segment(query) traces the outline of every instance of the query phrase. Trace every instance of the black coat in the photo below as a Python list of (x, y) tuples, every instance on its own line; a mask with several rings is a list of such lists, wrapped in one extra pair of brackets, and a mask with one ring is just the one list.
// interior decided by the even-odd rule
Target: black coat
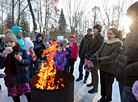
[(94, 54), (98, 49), (99, 51), (99, 49), (103, 43), (104, 39), (102, 35), (99, 33), (98, 33), (94, 39), (93, 36), (94, 35), (85, 35), (81, 42), (79, 52), (79, 56), (81, 56), (81, 58), (85, 58), (86, 54), (92, 54), (90, 55)]
[(124, 42), (124, 44), (122, 48), (121, 47), (121, 51), (117, 58), (116, 58), (114, 66), (114, 74), (117, 80), (121, 83), (130, 87), (132, 87), (133, 83), (137, 80), (138, 80), (138, 33), (136, 32), (132, 32), (128, 34)]

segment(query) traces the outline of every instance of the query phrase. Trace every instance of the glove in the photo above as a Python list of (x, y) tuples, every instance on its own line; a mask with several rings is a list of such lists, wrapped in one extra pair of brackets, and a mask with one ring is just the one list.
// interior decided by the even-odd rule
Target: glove
[(92, 58), (94, 58), (96, 61), (101, 62), (100, 58), (94, 54), (93, 53)]
[(138, 81), (134, 81), (136, 82), (134, 83), (132, 88), (132, 92), (136, 99), (138, 100)]
[(57, 66), (58, 69), (62, 69), (62, 66)]
[(85, 54), (85, 58), (89, 60), (89, 59), (91, 56), (91, 54), (89, 53), (87, 54)]
[(36, 61), (38, 59), (34, 57), (32, 60), (32, 61)]
[(10, 47), (5, 47), (4, 51), (2, 52), (1, 57), (6, 57), (7, 55), (13, 51), (14, 50)]
[(41, 46), (44, 50), (45, 48), (45, 44), (43, 43), (42, 42)]
[(64, 50), (63, 51), (65, 54), (66, 56), (68, 53), (68, 52)]
[(30, 51), (30, 56), (33, 56), (34, 55), (34, 51)]

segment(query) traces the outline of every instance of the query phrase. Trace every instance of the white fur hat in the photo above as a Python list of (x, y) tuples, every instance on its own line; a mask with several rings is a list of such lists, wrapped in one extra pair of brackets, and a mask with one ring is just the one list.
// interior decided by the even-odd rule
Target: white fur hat
[(57, 37), (58, 42), (62, 41), (64, 39), (60, 36)]

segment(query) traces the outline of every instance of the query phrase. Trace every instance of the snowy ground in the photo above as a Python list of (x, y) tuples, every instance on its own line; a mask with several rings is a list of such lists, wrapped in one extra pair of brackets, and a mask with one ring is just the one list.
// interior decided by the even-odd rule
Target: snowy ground
[[(101, 98), (100, 93), (100, 82), (99, 85), (98, 93), (90, 94), (88, 93), (88, 89), (89, 90), (93, 87), (87, 87), (86, 84), (83, 83), (83, 81), (79, 81), (79, 82), (74, 81), (74, 102), (96, 102)], [(13, 102), (11, 97), (8, 97), (7, 94), (7, 88), (5, 87), (3, 78), (0, 78), (0, 83), (2, 86), (2, 94), (1, 92), (2, 98), (2, 102)], [(112, 100), (113, 98), (112, 102), (120, 102), (120, 99), (118, 86), (118, 82), (115, 80), (113, 85), (113, 89)], [(78, 59), (75, 64), (75, 68), (74, 73), (75, 79), (79, 77), (77, 76), (80, 74), (78, 74), (79, 58)], [(26, 98), (23, 94), (20, 98), (21, 100), (21, 102), (27, 102)], [(87, 83), (90, 83), (91, 81), (91, 74), (88, 79)], [(3, 70), (0, 70), (0, 74), (3, 73)]]

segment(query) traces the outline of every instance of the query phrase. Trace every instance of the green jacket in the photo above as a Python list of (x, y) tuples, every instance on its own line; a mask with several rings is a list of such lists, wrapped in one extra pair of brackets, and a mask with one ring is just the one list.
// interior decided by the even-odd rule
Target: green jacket
[(101, 70), (112, 74), (115, 73), (113, 71), (115, 58), (119, 55), (121, 48), (120, 50), (121, 44), (121, 43), (119, 39), (117, 38), (115, 38), (111, 41), (109, 41), (109, 40), (103, 44), (100, 48), (96, 53), (96, 55), (100, 58), (101, 62), (100, 64), (99, 62), (97, 67)]

